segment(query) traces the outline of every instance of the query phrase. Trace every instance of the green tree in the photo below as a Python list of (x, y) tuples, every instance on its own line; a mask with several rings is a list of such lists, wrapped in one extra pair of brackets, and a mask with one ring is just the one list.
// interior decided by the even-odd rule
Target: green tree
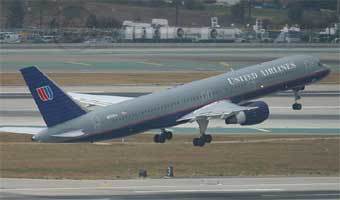
[(273, 5), (276, 6), (274, 7), (278, 9), (283, 7), (282, 6), (282, 5), (280, 0), (273, 0)]
[(230, 16), (232, 21), (238, 23), (244, 23), (245, 19), (245, 13), (246, 13), (245, 9), (245, 5), (244, 1), (242, 1), (230, 7)]
[(119, 28), (121, 27), (121, 23), (117, 20), (115, 18), (105, 17), (101, 17), (103, 18), (99, 18), (97, 21), (98, 28)]
[(49, 28), (54, 29), (54, 28), (58, 28), (59, 26), (59, 24), (56, 18), (53, 18), (53, 19), (49, 21)]
[(162, 7), (166, 5), (164, 1), (156, 0), (151, 0), (147, 3), (152, 7)]
[(301, 1), (292, 1), (288, 6), (288, 14), (287, 12), (288, 18), (291, 22), (292, 23), (299, 23), (301, 21), (303, 14), (303, 7)]
[(22, 28), (24, 20), (25, 12), (23, 4), (23, 1), (19, 0), (13, 0), (11, 1), (7, 1), (8, 11), (7, 16), (6, 27), (11, 28)]
[(98, 21), (97, 23), (97, 18), (95, 14), (91, 14), (87, 17), (86, 22), (86, 27), (90, 28), (94, 28), (97, 27)]
[(183, 1), (184, 8), (191, 10), (204, 10), (205, 8), (205, 7), (202, 1), (198, 0), (183, 0), (182, 3)]

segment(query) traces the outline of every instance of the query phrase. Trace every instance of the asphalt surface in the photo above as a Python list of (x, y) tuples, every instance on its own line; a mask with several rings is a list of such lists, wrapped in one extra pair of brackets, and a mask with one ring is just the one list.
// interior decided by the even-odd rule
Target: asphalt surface
[(326, 47), (320, 48), (293, 48), (282, 46), (283, 47), (271, 48), (262, 48), (264, 47), (252, 48), (245, 47), (241, 48), (232, 48), (228, 47), (218, 48), (206, 48), (202, 47), (194, 48), (127, 48), (97, 49), (20, 49), (2, 49), (1, 59), (2, 71), (7, 72), (17, 72), (22, 67), (36, 65), (45, 72), (84, 72), (107, 72), (128, 71), (196, 71), (224, 71), (228, 68), (232, 67), (234, 69), (276, 59), (277, 58), (291, 55), (306, 54), (319, 57), (323, 63), (329, 65), (334, 72), (339, 72), (339, 52), (336, 46), (330, 48)]
[(204, 178), (162, 179), (116, 180), (52, 180), (30, 179), (1, 179), (1, 188), (0, 190), (2, 199), (24, 199), (28, 200), (32, 199), (96, 199), (94, 200), (111, 199), (340, 199), (340, 181), (339, 177), (281, 177), (259, 178), (241, 178), (231, 177), (229, 178)]
[(283, 199), (288, 200), (292, 199), (293, 200), (299, 199), (300, 200), (338, 200), (340, 197), (339, 191), (313, 191), (311, 192), (245, 192), (247, 193), (239, 192), (208, 192), (184, 193), (173, 193), (155, 194), (133, 195), (99, 195), (77, 196), (73, 196), (71, 195), (54, 197), (46, 196), (22, 195), (16, 195), (5, 193), (1, 194), (3, 195), (2, 199), (15, 200), (50, 200), (54, 199), (63, 200), (74, 200), (78, 199), (87, 200), (132, 200), (136, 199), (155, 200), (162, 200), (166, 199), (171, 200), (178, 200), (182, 199), (189, 200), (205, 199), (214, 200), (223, 200), (227, 199), (240, 200), (254, 200), (259, 199), (276, 200), (281, 200)]
[[(225, 133), (273, 133), (296, 134), (315, 134), (319, 133), (324, 134), (340, 135), (340, 88), (336, 85), (310, 85), (302, 94), (302, 98), (300, 101), (303, 105), (303, 110), (299, 111), (293, 111), (290, 107), (293, 102), (293, 96), (291, 92), (283, 92), (276, 94), (270, 95), (259, 100), (265, 101), (270, 107), (270, 118), (263, 123), (258, 125), (245, 127), (241, 126), (233, 125), (226, 126), (222, 120), (210, 121), (208, 131), (214, 134)], [(0, 107), (0, 126), (8, 125), (21, 126), (33, 125), (38, 126), (45, 125), (30, 95), (25, 86), (17, 86), (15, 87), (2, 87), (0, 95), (1, 104)], [(95, 94), (128, 96), (134, 97), (166, 89), (173, 86), (160, 86), (148, 85), (142, 86), (125, 85), (121, 86), (87, 86), (89, 87), (80, 86), (66, 87), (65, 90), (68, 91)], [(187, 133), (197, 133), (197, 127), (196, 123), (189, 123), (174, 128), (174, 132)]]

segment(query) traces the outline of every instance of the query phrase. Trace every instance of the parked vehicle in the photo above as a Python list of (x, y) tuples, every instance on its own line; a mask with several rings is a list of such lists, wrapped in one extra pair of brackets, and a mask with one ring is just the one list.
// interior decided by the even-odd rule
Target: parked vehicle
[(19, 43), (23, 40), (22, 39), (21, 35), (13, 32), (0, 32), (0, 43)]

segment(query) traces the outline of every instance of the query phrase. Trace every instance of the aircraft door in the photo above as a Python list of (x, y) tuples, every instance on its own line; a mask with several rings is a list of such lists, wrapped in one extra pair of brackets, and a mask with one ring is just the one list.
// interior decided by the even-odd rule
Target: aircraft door
[(307, 73), (313, 70), (312, 67), (313, 69), (313, 61), (309, 60), (304, 60), (304, 67), (302, 67), (304, 71), (300, 71), (303, 73)]
[(92, 119), (94, 130), (100, 130), (101, 126), (101, 120), (100, 119), (96, 114)]

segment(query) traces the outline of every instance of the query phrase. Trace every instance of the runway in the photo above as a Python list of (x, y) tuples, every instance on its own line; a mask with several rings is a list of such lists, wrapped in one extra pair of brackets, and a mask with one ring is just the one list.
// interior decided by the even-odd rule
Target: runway
[(172, 179), (147, 179), (125, 180), (52, 180), (30, 179), (1, 179), (1, 194), (3, 199), (23, 199), (28, 200), (39, 199), (43, 200), (52, 199), (87, 199), (91, 200), (130, 199), (228, 199), (226, 198), (235, 199), (340, 199), (340, 181), (339, 177), (269, 177), (253, 178), (245, 177), (241, 178), (231, 177), (225, 177), (223, 178), (194, 178)]
[[(211, 121), (209, 125), (209, 132), (216, 134), (232, 133), (237, 134), (252, 133), (271, 134), (279, 133), (284, 134), (321, 134), (340, 135), (340, 101), (339, 103), (340, 91), (338, 85), (310, 85), (306, 89), (302, 94), (301, 102), (303, 105), (303, 110), (299, 111), (294, 111), (290, 108), (293, 101), (293, 94), (290, 92), (282, 92), (259, 99), (266, 102), (270, 107), (271, 114), (268, 120), (261, 124), (249, 127), (244, 127), (236, 125), (232, 125), (226, 126), (222, 120)], [(1, 104), (0, 113), (1, 119), (0, 126), (8, 125), (21, 126), (33, 125), (34, 126), (42, 126), (44, 123), (30, 95), (25, 86), (18, 86), (12, 87), (8, 86), (3, 88), (0, 94)], [(66, 91), (103, 95), (112, 95), (136, 97), (154, 92), (163, 90), (174, 86), (138, 85), (140, 86), (125, 85), (121, 86), (77, 86), (65, 87)], [(173, 128), (175, 133), (179, 132), (183, 134), (196, 134), (197, 130), (197, 123), (190, 123)]]
[[(303, 97), (340, 97), (340, 91), (335, 90), (333, 91), (305, 91), (301, 93), (302, 98)], [(150, 94), (150, 92), (87, 92), (86, 94), (100, 95), (119, 96), (133, 97), (137, 97), (145, 95)], [(31, 98), (31, 95), (28, 93), (0, 93), (0, 99), (22, 99)], [(284, 91), (278, 93), (267, 95), (270, 96), (275, 97), (279, 96), (283, 97), (292, 96), (292, 92), (290, 91)]]
[(337, 47), (329, 48), (325, 47), (321, 48), (291, 48), (282, 46), (282, 48), (245, 47), (235, 48), (225, 47), (219, 48), (209, 47), (187, 48), (144, 48), (140, 49), (134, 48), (92, 49), (15, 49), (3, 49), (2, 57), (2, 72), (17, 72), (20, 67), (26, 66), (37, 65), (45, 72), (77, 72), (75, 73), (102, 72), (133, 71), (224, 71), (228, 68), (238, 69), (242, 67), (259, 63), (290, 55), (305, 54), (316, 56), (320, 58), (323, 63), (330, 65), (333, 71), (339, 72), (339, 52)]
[(183, 193), (170, 193), (160, 194), (138, 195), (104, 195), (92, 196), (90, 195), (85, 197), (81, 196), (62, 196), (55, 198), (56, 197), (36, 196), (16, 195), (4, 194), (4, 198), (11, 200), (11, 199), (20, 200), (49, 200), (53, 199), (64, 200), (78, 199), (87, 200), (131, 200), (135, 199), (156, 200), (165, 200), (163, 199), (175, 200), (179, 199), (192, 200), (202, 199), (217, 200), (234, 199), (232, 200), (266, 199), (270, 200), (281, 199), (290, 200), (288, 199), (297, 200), (295, 199), (304, 200), (326, 200), (339, 199), (339, 192), (333, 191), (315, 191), (311, 192), (248, 192), (244, 193), (240, 192), (199, 192), (191, 194)]
[[(221, 178), (142, 179), (134, 180), (53, 180), (0, 178), (0, 193), (1, 199), (37, 200), (58, 199), (91, 199), (99, 200), (122, 199), (253, 199), (340, 199), (340, 177), (275, 177), (249, 178), (225, 177)], [(302, 54), (308, 54), (320, 57), (322, 62), (329, 65), (335, 73), (339, 73), (339, 52), (337, 48), (208, 48), (160, 48), (138, 49), (133, 48), (101, 49), (3, 49), (1, 56), (2, 72), (15, 72), (23, 66), (37, 65), (45, 72), (87, 73), (100, 72), (116, 73), (121, 71), (138, 72), (151, 72), (158, 71), (166, 73), (170, 71), (178, 71), (182, 73), (200, 71), (211, 71), (224, 72), (230, 68), (235, 69), (289, 55)], [(302, 96), (303, 111), (292, 111), (291, 106), (293, 99), (292, 93), (286, 92), (278, 93), (261, 99), (269, 104), (271, 113), (270, 119), (256, 126), (244, 127), (235, 125), (226, 126), (223, 121), (210, 121), (208, 132), (215, 134), (289, 134), (312, 135), (336, 135), (340, 135), (340, 90), (339, 85), (327, 85), (322, 84), (308, 86)], [(0, 126), (7, 125), (25, 126), (29, 125), (40, 126), (45, 125), (38, 111), (25, 86), (0, 86)], [(166, 89), (174, 86), (142, 85), (85, 85), (63, 87), (65, 91), (95, 94), (127, 96), (135, 97)], [(282, 152), (289, 156), (287, 161), (268, 159), (272, 165), (284, 170), (291, 167), (297, 171), (291, 173), (298, 174), (300, 169), (292, 167), (296, 160), (292, 161), (295, 154), (304, 153), (299, 149), (289, 154), (286, 149)], [(175, 134), (198, 134), (197, 123), (191, 123), (173, 128)], [(303, 170), (320, 159), (312, 160), (303, 160)], [(196, 154), (196, 164), (204, 163), (213, 164), (198, 156), (203, 154)], [(222, 157), (227, 157), (229, 152), (221, 149)], [(43, 170), (42, 166), (36, 166), (30, 170)], [(321, 145), (314, 147), (327, 150), (326, 145)], [(262, 146), (264, 140), (253, 140)], [(172, 157), (165, 152), (161, 152), (164, 157)], [(79, 156), (75, 157), (76, 162), (82, 162)], [(237, 158), (230, 157), (229, 161), (234, 162)], [(119, 156), (113, 157), (110, 151), (109, 156), (116, 160)], [(278, 139), (275, 149), (282, 141)], [(229, 144), (236, 141), (221, 141)], [(242, 159), (241, 166), (247, 165)], [(327, 166), (336, 166), (321, 162)], [(296, 138), (289, 138), (286, 140), (296, 140)], [(195, 165), (190, 163), (189, 169)], [(96, 166), (96, 170), (104, 166)], [(330, 160), (337, 160), (330, 156)], [(113, 144), (110, 148), (118, 146)], [(269, 138), (267, 142), (273, 140)]]

